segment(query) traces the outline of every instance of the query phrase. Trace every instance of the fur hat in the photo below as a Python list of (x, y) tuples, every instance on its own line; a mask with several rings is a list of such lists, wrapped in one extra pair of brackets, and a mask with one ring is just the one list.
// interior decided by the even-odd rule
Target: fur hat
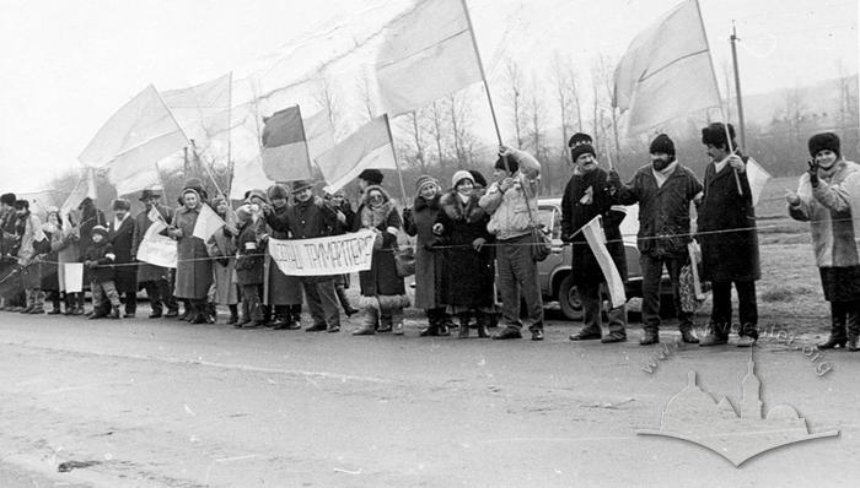
[(808, 142), (808, 146), (810, 154), (813, 158), (822, 150), (830, 150), (836, 153), (837, 159), (841, 157), (840, 146), (840, 139), (835, 133), (828, 132), (817, 134), (811, 137)]
[(372, 185), (380, 185), (383, 180), (383, 174), (377, 169), (364, 169), (358, 176), (358, 178), (367, 182)]
[(131, 205), (129, 201), (124, 199), (115, 199), (112, 204), (112, 208), (114, 211), (121, 210), (129, 211), (131, 209)]
[[(729, 147), (726, 135), (726, 125), (719, 122), (715, 122), (706, 127), (701, 130), (702, 134), (702, 144), (707, 145), (711, 145), (717, 147), (725, 147), (727, 151)], [(728, 130), (732, 148), (736, 148), (734, 127), (730, 124), (728, 124)]]
[(2, 203), (10, 206), (14, 206), (15, 202), (17, 199), (16, 195), (13, 193), (6, 193), (1, 196), (0, 197), (0, 203)]
[(591, 136), (582, 132), (578, 132), (572, 136), (569, 140), (568, 144), (569, 148), (572, 148), (582, 144), (592, 144), (593, 140)]
[(571, 157), (573, 162), (576, 163), (577, 159), (584, 154), (590, 154), (596, 158), (596, 153), (593, 147), (590, 143), (580, 142), (580, 143), (571, 147)]
[(488, 183), (485, 177), (479, 171), (475, 170), (469, 170), (469, 172), (473, 177), (475, 185), (486, 189)]
[(267, 195), (269, 200), (284, 199), (288, 199), (289, 193), (286, 188), (282, 185), (278, 184), (274, 184), (267, 189)]
[(92, 235), (100, 234), (103, 237), (107, 237), (108, 233), (108, 229), (105, 227), (101, 225), (97, 225), (92, 228)]
[(475, 181), (474, 176), (468, 171), (464, 170), (460, 170), (453, 174), (451, 187), (455, 189), (462, 180), (467, 179), (473, 183), (474, 186)]
[(421, 175), (416, 181), (415, 185), (416, 191), (420, 191), (422, 187), (429, 183), (439, 186), (438, 180), (432, 176), (426, 175)]
[(649, 153), (652, 154), (660, 154), (658, 153), (666, 154), (670, 156), (675, 156), (676, 153), (674, 143), (668, 135), (664, 134), (660, 134), (650, 143)]
[(29, 201), (21, 199), (19, 199), (14, 202), (14, 208), (17, 210), (29, 209)]
[(512, 174), (517, 172), (519, 168), (518, 163), (512, 158), (507, 158), (507, 167), (505, 161), (502, 157), (499, 157), (495, 163), (494, 168), (499, 170), (510, 171)]
[(380, 185), (369, 185), (365, 190), (362, 196), (362, 203), (369, 204), (370, 194), (374, 191), (378, 191), (383, 197), (383, 201), (387, 202), (391, 200), (389, 193)]

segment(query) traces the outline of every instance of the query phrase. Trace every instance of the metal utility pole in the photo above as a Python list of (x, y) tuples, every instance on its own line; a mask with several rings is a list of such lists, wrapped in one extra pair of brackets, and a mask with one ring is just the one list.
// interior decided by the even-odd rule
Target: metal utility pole
[(738, 114), (740, 145), (746, 150), (745, 129), (745, 123), (740, 80), (736, 44), (739, 39), (737, 36), (736, 28), (733, 20), (733, 26), (732, 35), (730, 36), (734, 73), (736, 92)]

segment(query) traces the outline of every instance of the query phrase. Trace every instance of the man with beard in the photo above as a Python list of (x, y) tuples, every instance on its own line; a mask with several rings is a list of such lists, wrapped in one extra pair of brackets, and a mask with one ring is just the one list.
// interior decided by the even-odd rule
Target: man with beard
[(727, 344), (732, 318), (731, 290), (733, 282), (737, 292), (740, 323), (738, 347), (751, 347), (758, 338), (755, 281), (760, 279), (759, 251), (752, 195), (746, 171), (747, 157), (731, 150), (738, 147), (734, 140), (735, 128), (714, 122), (702, 130), (702, 141), (711, 160), (706, 169), (704, 181), (704, 196), (698, 210), (698, 239), (702, 247), (703, 267), (702, 279), (712, 283), (713, 303), (708, 335), (701, 340), (700, 347)]
[[(165, 316), (169, 318), (178, 316), (178, 306), (173, 296), (170, 284), (169, 269), (140, 261), (138, 267), (137, 276), (138, 284), (145, 289), (150, 302), (152, 311), (148, 318), (156, 319), (162, 317), (164, 306), (169, 310)], [(148, 217), (154, 208), (162, 222), (167, 223), (171, 222), (173, 218), (173, 209), (160, 204), (161, 195), (158, 189), (147, 189), (142, 192), (140, 200), (144, 205), (144, 210), (135, 217), (134, 224), (132, 255), (136, 257), (140, 245), (150, 227), (154, 222)]]
[(612, 209), (613, 197), (607, 171), (599, 167), (593, 146), (588, 142), (571, 145), (571, 158), (574, 163), (573, 174), (565, 190), (562, 201), (562, 240), (572, 243), (572, 274), (584, 311), (584, 328), (578, 333), (569, 337), (572, 341), (599, 340), (604, 343), (626, 342), (626, 305), (609, 310), (609, 336), (602, 337), (601, 296), (601, 285), (606, 282), (599, 264), (580, 229), (597, 217), (601, 216), (608, 249), (622, 279), (626, 281), (626, 258), (619, 225), (625, 216), (624, 212)]
[(691, 314), (683, 311), (680, 298), (679, 276), (681, 268), (689, 261), (688, 244), (691, 240), (690, 233), (690, 204), (702, 191), (703, 187), (691, 170), (680, 164), (675, 158), (674, 142), (666, 134), (659, 134), (650, 145), (651, 164), (641, 167), (628, 185), (622, 184), (616, 170), (610, 170), (609, 181), (615, 191), (617, 203), (628, 205), (640, 203), (638, 244), (643, 281), (643, 295), (642, 316), (644, 333), (639, 345), (651, 345), (659, 342), (660, 310), (660, 289), (663, 267), (667, 267), (672, 284), (673, 299), (679, 323), (682, 341), (686, 343), (698, 343), (698, 339), (693, 332)]

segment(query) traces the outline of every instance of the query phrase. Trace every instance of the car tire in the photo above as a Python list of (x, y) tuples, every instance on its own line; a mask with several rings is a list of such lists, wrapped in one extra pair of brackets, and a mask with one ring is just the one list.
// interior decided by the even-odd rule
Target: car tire
[(558, 302), (565, 317), (570, 320), (582, 320), (583, 316), (583, 311), (582, 304), (579, 298), (574, 285), (572, 275), (568, 274), (562, 281), (559, 287), (557, 297)]

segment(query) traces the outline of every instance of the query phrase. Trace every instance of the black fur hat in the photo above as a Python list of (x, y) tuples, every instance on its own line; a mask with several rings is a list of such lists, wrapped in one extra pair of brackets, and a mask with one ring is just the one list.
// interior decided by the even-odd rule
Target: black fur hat
[(358, 176), (359, 179), (366, 181), (371, 185), (380, 185), (383, 180), (383, 176), (382, 172), (376, 169), (364, 169)]
[(809, 151), (811, 156), (814, 157), (822, 150), (831, 150), (837, 155), (837, 159), (841, 157), (840, 146), (841, 146), (839, 137), (835, 134), (830, 132), (825, 133), (820, 133), (813, 136), (809, 139), (808, 144)]

